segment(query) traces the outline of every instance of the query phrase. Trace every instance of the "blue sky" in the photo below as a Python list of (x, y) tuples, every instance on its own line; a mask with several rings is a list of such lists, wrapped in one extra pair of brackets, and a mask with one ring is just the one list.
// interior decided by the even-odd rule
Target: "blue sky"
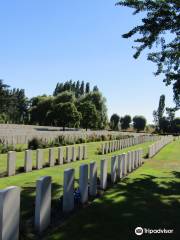
[(166, 106), (173, 106), (171, 87), (165, 87), (161, 78), (154, 77), (153, 72), (155, 68), (154, 64), (146, 61), (146, 52), (138, 60), (134, 60), (132, 56), (135, 51), (131, 48), (133, 40), (128, 40), (122, 39), (121, 35), (140, 22), (140, 16), (132, 16), (132, 10), (120, 7), (115, 7), (116, 1), (110, 0), (92, 0), (88, 1), (80, 0), (12, 0), (0, 1), (0, 30), (1, 34), (0, 41), (0, 78), (13, 87), (24, 88), (28, 97), (44, 94), (52, 94), (57, 82), (63, 82), (70, 79), (89, 81), (92, 85), (97, 85), (107, 99), (108, 113), (109, 117), (113, 112), (117, 113), (121, 116), (128, 114), (132, 116), (139, 114), (143, 115), (147, 118), (149, 122), (152, 122), (152, 111), (157, 108), (160, 94), (166, 94)]

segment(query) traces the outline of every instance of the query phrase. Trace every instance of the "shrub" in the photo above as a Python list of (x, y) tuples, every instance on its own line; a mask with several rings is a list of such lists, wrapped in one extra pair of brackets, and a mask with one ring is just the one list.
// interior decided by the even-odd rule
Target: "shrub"
[(40, 148), (44, 148), (49, 147), (49, 144), (45, 141), (41, 139), (39, 139), (35, 137), (36, 138), (32, 138), (34, 139), (28, 141), (28, 149), (36, 150), (36, 149)]

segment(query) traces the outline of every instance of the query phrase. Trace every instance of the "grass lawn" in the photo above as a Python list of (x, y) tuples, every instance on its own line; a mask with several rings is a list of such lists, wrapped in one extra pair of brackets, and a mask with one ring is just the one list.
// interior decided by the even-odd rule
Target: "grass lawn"
[[(100, 198), (94, 201), (90, 206), (75, 213), (60, 226), (55, 229), (49, 229), (42, 239), (49, 240), (67, 240), (71, 239), (76, 240), (108, 240), (153, 239), (161, 240), (164, 239), (171, 239), (176, 240), (180, 239), (180, 141), (176, 141), (168, 145), (164, 148), (152, 159), (146, 161), (144, 165), (131, 174), (126, 178), (108, 191)], [(176, 230), (174, 234), (157, 234), (137, 236), (134, 233), (134, 229), (138, 226), (156, 229), (161, 228), (172, 229)]]
[[(41, 170), (35, 170), (29, 173), (21, 173), (11, 177), (0, 178), (0, 189), (4, 189), (5, 187), (12, 186), (20, 186), (22, 190), (21, 195), (21, 232), (24, 233), (24, 238), (23, 237), (20, 239), (36, 239), (32, 231), (32, 226), (34, 214), (35, 191), (36, 181), (38, 179), (42, 176), (51, 176), (53, 184), (52, 189), (53, 200), (52, 205), (53, 212), (57, 215), (59, 208), (59, 199), (62, 194), (63, 174), (64, 170), (71, 167), (75, 169), (76, 183), (75, 181), (76, 186), (78, 184), (77, 180), (79, 177), (79, 166), (83, 163), (89, 163), (92, 161), (97, 161), (98, 167), (99, 169), (100, 159), (110, 159), (111, 156), (125, 152), (135, 149), (142, 148), (146, 156), (148, 150), (148, 146), (152, 143), (149, 142), (142, 144), (137, 145), (115, 152), (103, 156), (101, 155), (97, 155), (96, 151), (98, 146), (99, 147), (101, 143), (99, 142), (94, 142), (92, 143), (87, 143), (88, 151), (88, 159), (86, 160), (73, 162), (71, 163), (53, 167), (49, 168), (44, 168)], [(18, 159), (17, 157), (18, 166), (23, 166), (24, 158), (24, 153), (18, 153)], [(0, 156), (1, 166), (5, 167), (6, 158), (6, 154)], [(48, 152), (49, 151), (45, 150), (45, 159), (48, 160)], [(35, 153), (33, 153), (34, 157), (34, 163), (35, 161)], [(110, 163), (109, 165), (109, 173), (110, 171)]]

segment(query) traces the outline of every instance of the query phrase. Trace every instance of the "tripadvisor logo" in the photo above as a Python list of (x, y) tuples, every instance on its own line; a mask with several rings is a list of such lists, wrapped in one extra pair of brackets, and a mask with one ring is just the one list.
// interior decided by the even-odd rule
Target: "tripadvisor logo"
[(139, 227), (136, 227), (135, 232), (136, 235), (142, 235), (143, 233), (143, 228)]
[(166, 228), (160, 229), (153, 229), (138, 227), (136, 227), (135, 230), (135, 234), (139, 236), (143, 234), (171, 234), (175, 231), (172, 229), (164, 229)]

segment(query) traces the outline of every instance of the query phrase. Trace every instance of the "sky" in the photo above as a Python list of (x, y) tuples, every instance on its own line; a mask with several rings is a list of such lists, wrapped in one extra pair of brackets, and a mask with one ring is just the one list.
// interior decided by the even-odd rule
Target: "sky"
[[(116, 1), (110, 0), (92, 0), (88, 1), (80, 0), (5, 0), (7, 1), (0, 0), (0, 7), (1, 11), (0, 18), (0, 77), (4, 82), (12, 87), (25, 89), (26, 94), (29, 98), (38, 95), (46, 94), (50, 95), (52, 94), (57, 82), (65, 82), (66, 80), (81, 81), (90, 82), (91, 86), (97, 85), (107, 100), (108, 113), (109, 117), (114, 113), (124, 116), (126, 113), (132, 116), (139, 115), (144, 115), (151, 124), (153, 120), (152, 113), (154, 109), (157, 109), (160, 95), (165, 93), (166, 97), (166, 106), (170, 107), (174, 105), (172, 100), (173, 96), (171, 87), (166, 87), (160, 77), (155, 77), (153, 74), (157, 68), (154, 64), (146, 60), (147, 52), (144, 52), (138, 60), (133, 59), (134, 50), (132, 49), (133, 41), (130, 39), (123, 39), (121, 35), (129, 30), (136, 25), (141, 23), (141, 16), (132, 16), (132, 10), (119, 6), (115, 6)], [(180, 116), (179, 112), (176, 116)]]

